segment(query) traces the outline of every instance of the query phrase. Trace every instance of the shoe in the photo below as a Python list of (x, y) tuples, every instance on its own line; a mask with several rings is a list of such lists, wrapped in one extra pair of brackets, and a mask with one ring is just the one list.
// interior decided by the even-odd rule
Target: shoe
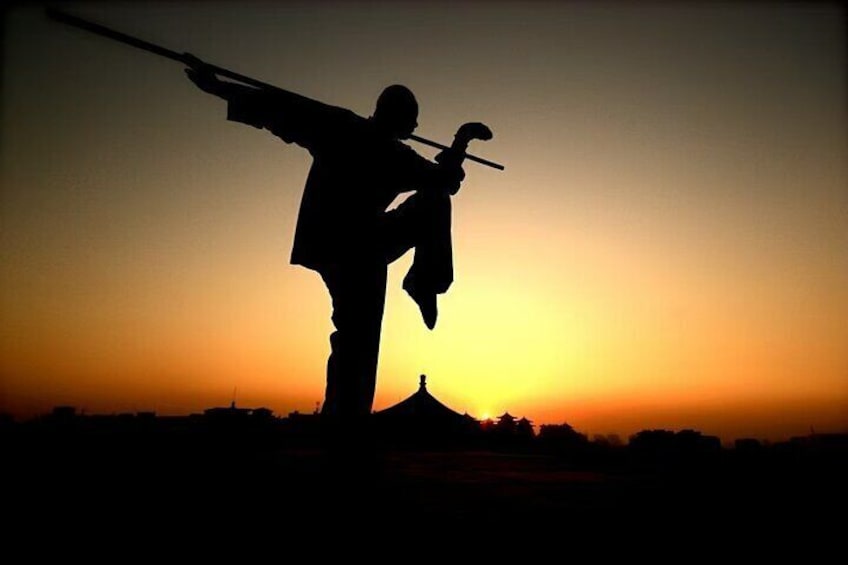
[(426, 294), (413, 297), (420, 309), (424, 322), (428, 329), (432, 330), (435, 327), (437, 319), (437, 298), (435, 294)]
[(420, 309), (424, 322), (428, 329), (432, 330), (436, 324), (438, 312), (437, 311), (437, 297), (435, 293), (420, 292), (416, 289), (415, 285), (410, 282), (412, 279), (408, 277), (404, 279), (403, 288), (416, 303)]

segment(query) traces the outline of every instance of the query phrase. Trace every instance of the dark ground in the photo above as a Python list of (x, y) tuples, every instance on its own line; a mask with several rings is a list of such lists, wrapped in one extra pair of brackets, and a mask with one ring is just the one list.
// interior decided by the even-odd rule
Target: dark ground
[(579, 544), (596, 539), (607, 540), (599, 548), (615, 546), (623, 536), (632, 536), (654, 547), (670, 547), (678, 540), (712, 545), (729, 539), (819, 549), (846, 537), (846, 451), (773, 450), (750, 453), (727, 450), (702, 456), (636, 455), (623, 447), (595, 453), (543, 452), (537, 449), (504, 451), (482, 450), (373, 450), (367, 455), (333, 455), (314, 445), (299, 445), (270, 437), (222, 433), (210, 434), (62, 433), (9, 433), (4, 435), (4, 514), (12, 519), (9, 537), (116, 539), (128, 536), (147, 545), (167, 540), (208, 542), (246, 535), (294, 544), (308, 536), (318, 554), (341, 535), (364, 541), (377, 538), (398, 544), (445, 543), (492, 549), (516, 544)]

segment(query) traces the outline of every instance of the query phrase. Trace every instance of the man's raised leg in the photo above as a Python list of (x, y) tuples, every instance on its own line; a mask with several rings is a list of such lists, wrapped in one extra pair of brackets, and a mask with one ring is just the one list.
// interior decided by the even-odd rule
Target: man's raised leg
[(431, 192), (419, 192), (385, 215), (386, 262), (393, 262), (411, 248), (415, 248), (414, 261), (404, 279), (403, 287), (419, 306), (426, 325), (431, 329), (435, 326), (437, 316), (436, 295), (446, 292), (453, 280), (451, 228), (451, 206), (450, 197), (447, 193)]

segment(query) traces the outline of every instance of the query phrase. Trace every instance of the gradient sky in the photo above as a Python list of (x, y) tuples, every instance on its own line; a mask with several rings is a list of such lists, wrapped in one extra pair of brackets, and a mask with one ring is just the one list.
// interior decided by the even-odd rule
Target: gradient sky
[[(480, 417), (509, 411), (539, 423), (569, 423), (582, 432), (630, 434), (643, 428), (694, 428), (729, 439), (744, 436), (778, 439), (815, 431), (848, 431), (848, 154), (845, 10), (835, 3), (425, 3), (313, 2), (66, 3), (67, 11), (367, 116), (383, 86), (403, 82), (416, 93), (421, 107), (418, 134), (448, 143), (459, 123), (483, 120), (496, 139), (471, 145), (474, 153), (506, 164), (505, 173), (467, 163), (467, 179), (454, 202), (455, 284), (440, 302), (439, 325), (430, 333), (399, 284), (412, 256), (391, 266), (375, 408), (387, 407), (416, 390), (419, 373), (429, 374), (429, 390), (454, 409)], [(318, 275), (288, 263), (297, 208), (310, 160), (308, 153), (259, 130), (226, 121), (224, 104), (188, 83), (180, 65), (46, 20), (37, 4), (28, 4), (6, 12), (2, 80), (2, 201), (0, 238), (0, 410), (24, 417), (66, 403), (94, 412), (140, 410), (182, 414), (229, 402), (236, 388), (239, 405), (311, 412), (322, 398), (331, 327), (329, 298)]]

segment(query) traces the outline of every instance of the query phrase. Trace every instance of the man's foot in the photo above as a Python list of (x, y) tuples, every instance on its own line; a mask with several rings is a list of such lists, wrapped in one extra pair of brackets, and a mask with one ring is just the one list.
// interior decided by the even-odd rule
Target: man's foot
[(415, 285), (410, 282), (411, 278), (405, 278), (403, 285), (404, 289), (417, 304), (421, 312), (425, 325), (431, 330), (435, 327), (437, 319), (437, 297), (435, 293), (420, 292), (416, 289)]
[(420, 309), (425, 325), (431, 330), (435, 327), (437, 319), (437, 299), (435, 294), (425, 294), (414, 298)]

